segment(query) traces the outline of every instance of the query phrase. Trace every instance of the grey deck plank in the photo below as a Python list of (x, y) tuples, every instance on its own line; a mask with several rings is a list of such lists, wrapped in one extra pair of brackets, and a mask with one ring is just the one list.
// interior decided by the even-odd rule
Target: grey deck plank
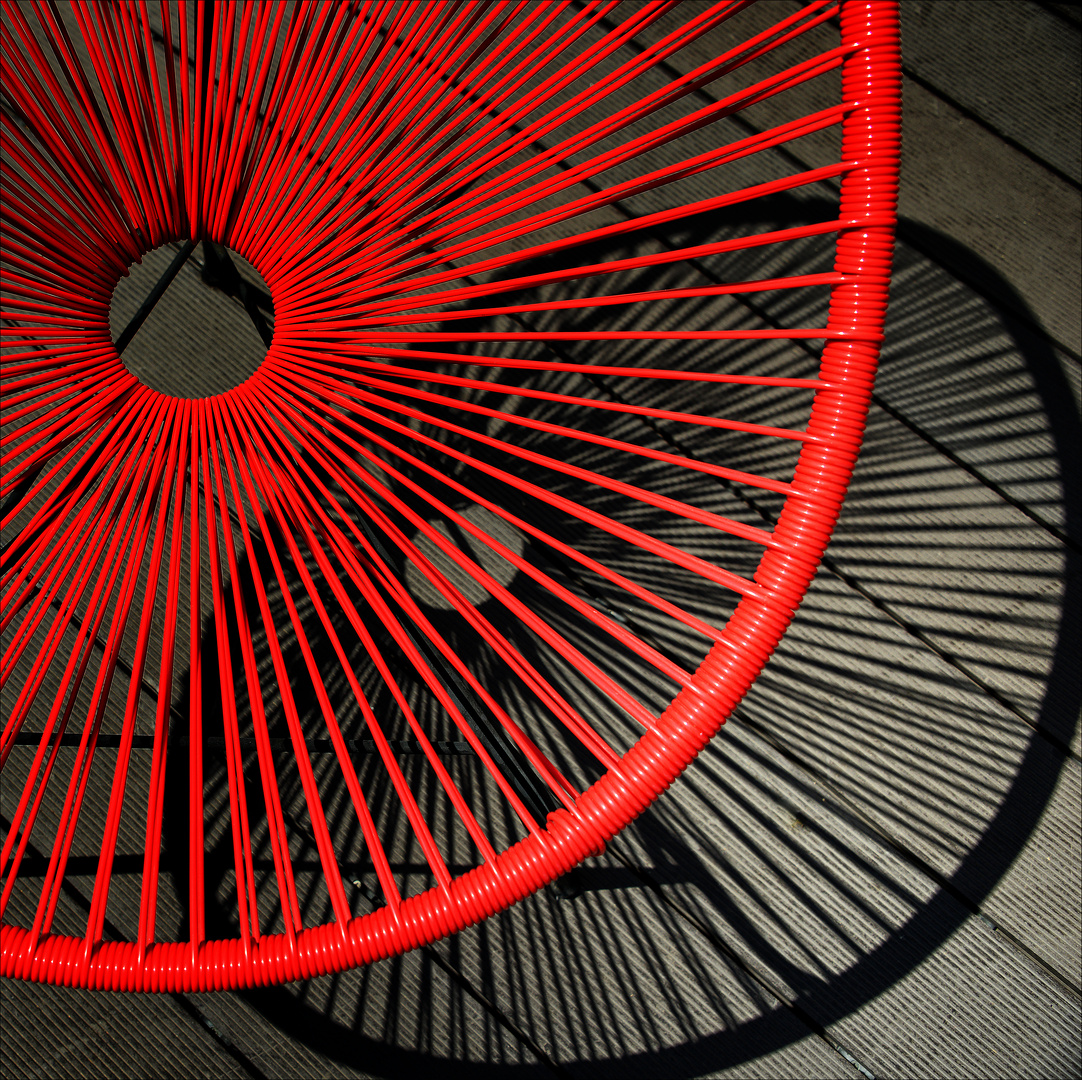
[(246, 1078), (253, 1075), (168, 995), (109, 994), (5, 980), (0, 995), (4, 1020), (0, 1027), (0, 1069), (6, 1078), (112, 1077), (145, 1080), (183, 1076), (213, 1078)]
[(470, 993), (423, 950), (365, 968), (274, 989), (240, 993), (197, 995), (198, 1005), (268, 1077), (339, 1077), (343, 1079), (416, 1075), (429, 1067), (453, 1075), (507, 1075), (544, 1078), (555, 1073)]
[[(1051, 337), (1077, 355), (1082, 347), (1079, 312), (1082, 308), (1079, 286), (1080, 230), (1078, 191), (968, 120), (961, 113), (911, 81), (903, 83), (904, 139), (899, 210), (902, 217), (950, 237), (966, 251), (933, 252), (951, 271), (1010, 310), (1035, 320)], [(908, 238), (904, 225), (899, 235)]]
[[(941, 0), (904, 0), (900, 6), (904, 64), (906, 69), (974, 114), (1000, 134), (1016, 142), (1078, 183), (1082, 178), (1082, 121), (1079, 114), (1080, 65), (1079, 30), (1036, 3)], [(987, 77), (994, 70), (995, 80)]]
[[(199, 1005), (267, 1075), (320, 1075), (306, 1070), (327, 1068), (326, 1076), (401, 1075), (428, 1062), (453, 1072), (458, 1066), (477, 1076), (562, 1075), (764, 1077), (810, 1075), (842, 1078), (858, 1075), (837, 1053), (723, 958), (710, 951), (648, 891), (619, 881), (613, 889), (600, 888), (568, 902), (547, 890), (506, 913), (427, 949), (361, 970), (272, 991), (198, 997)], [(547, 1060), (538, 1061), (521, 1039), (482, 1012), (470, 992), (464, 993), (432, 959), (437, 954), (539, 1047)], [(771, 1031), (768, 1038), (740, 1038), (742, 1024)]]
[(897, 248), (886, 334), (876, 385), (876, 400), (973, 471), (974, 475), (1007, 495), (1058, 534), (1080, 540), (1082, 528), (1078, 513), (1080, 370), (1075, 360), (902, 241)]
[[(1039, 822), (1027, 838), (1023, 849), (981, 904), (981, 913), (1007, 929), (1016, 940), (1039, 945), (1037, 952), (1054, 963), (1058, 971), (1070, 979), (1078, 976), (1077, 957), (1081, 938), (1077, 885), (1081, 865), (1079, 807), (1082, 796), (1079, 764), (1073, 759), (1064, 765)], [(1038, 752), (1051, 756), (1052, 752), (1041, 747)], [(1053, 894), (1051, 904), (1048, 899), (1049, 891)]]
[[(1079, 970), (1077, 763), (1036, 736), (974, 686), (961, 682), (949, 665), (922, 648), (867, 604), (847, 595), (838, 584), (820, 578), (768, 668), (737, 713), (783, 747), (870, 822), (920, 858), (934, 873), (953, 881), (970, 902), (983, 907), (990, 892), (994, 895), (994, 917), (1077, 987)], [(1058, 861), (1048, 862), (1049, 849), (1058, 851)]]
[[(1017, 714), (1067, 744), (1072, 737), (1076, 718), (1070, 715), (1046, 715), (1042, 710), (1046, 681), (1057, 660), (1061, 632), (1069, 642), (1074, 616), (1063, 577), (1068, 561), (1063, 545), (884, 414), (872, 410), (864, 455), (829, 554), (830, 563), (856, 580), (954, 662), (997, 692)], [(1059, 675), (1070, 683), (1070, 672), (1060, 667)]]
[(609, 859), (601, 859), (580, 872), (584, 891), (572, 899), (559, 899), (550, 888), (509, 911), (438, 946), (523, 1026), (573, 1076), (761, 1077), (806, 1075), (847, 1077), (859, 1075), (855, 1069), (729, 959), (708, 948), (698, 931), (674, 918), (661, 901)]
[(1035, 972), (1017, 970), (1015, 958), (1006, 947), (989, 941), (972, 919), (890, 994), (878, 996), (853, 1017), (846, 1033), (863, 1060), (878, 1077), (990, 1077), (1069, 1077), (1077, 1075), (1080, 1048), (1078, 1034), (1081, 1018), (1077, 1000), (1060, 993)]

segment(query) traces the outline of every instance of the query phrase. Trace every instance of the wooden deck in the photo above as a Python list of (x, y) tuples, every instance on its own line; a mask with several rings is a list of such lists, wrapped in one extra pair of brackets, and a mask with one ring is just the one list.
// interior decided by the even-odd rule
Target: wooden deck
[(575, 876), (566, 896), (551, 888), (469, 932), (398, 959), (310, 984), (252, 993), (131, 997), (4, 983), (1, 1076), (386, 1077), (412, 1076), (527, 1077), (1068, 1077), (1082, 1075), (1082, 873), (1080, 733), (1080, 497), (1080, 310), (1079, 8), (1072, 4), (903, 2), (905, 140), (896, 275), (883, 362), (864, 450), (828, 560), (779, 651), (723, 733), (659, 803)]

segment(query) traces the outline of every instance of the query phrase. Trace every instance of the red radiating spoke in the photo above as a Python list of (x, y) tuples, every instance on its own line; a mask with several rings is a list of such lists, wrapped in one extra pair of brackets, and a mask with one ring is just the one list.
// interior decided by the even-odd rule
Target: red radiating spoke
[[(239, 440), (233, 444), (240, 451), (241, 473), (251, 505), (256, 515), (264, 544), (272, 562), (305, 663), (318, 680), (318, 669), (293, 599), (265, 517), (260, 508), (259, 493), (265, 496), (275, 517), (282, 524), (273, 483), (262, 467), (265, 458), (254, 448), (242, 427), (229, 433)], [(257, 595), (267, 631), (295, 751), (322, 860), (328, 864), (334, 864), (334, 855), (297, 710), (265, 590), (257, 580)], [(394, 783), (426, 856), (439, 882), (444, 885), (449, 884), (450, 876), (434, 839), (398, 768), (391, 772)], [(335, 876), (331, 884), (338, 918), (343, 927), (346, 920), (346, 903), (340, 872), (328, 865), (324, 871)], [(337, 727), (325, 688), (318, 681), (314, 684), (325, 722), (332, 729)], [(299, 552), (286, 531), (285, 535), (297, 570), (306, 575)], [(245, 461), (252, 463), (254, 476), (242, 468)], [(375, 718), (369, 713), (371, 730), (376, 728)], [(314, 586), (309, 593), (314, 599)]]
[[(758, 590), (753, 583), (723, 568), (713, 566), (703, 560), (560, 496), (553, 495), (538, 485), (521, 480), (509, 472), (489, 465), (478, 459), (386, 418), (370, 409), (357, 405), (342, 396), (341, 403), (355, 415), (375, 422), (395, 433), (412, 437), (414, 441), (464, 463), (577, 518), (697, 573), (742, 595), (753, 594)], [(340, 422), (394, 452), (393, 444), (380, 439), (372, 430), (362, 427), (343, 413), (332, 413)], [(500, 440), (493, 439), (454, 425), (441, 424), (460, 434), (490, 445), (499, 444)], [(751, 537), (764, 545), (769, 543), (763, 530), (748, 526)], [(415, 410), (401, 408), (404, 414), (427, 418)], [(357, 399), (371, 400), (374, 396), (355, 391)], [(318, 399), (302, 391), (299, 396), (318, 403)], [(616, 490), (623, 486), (612, 480), (609, 484)], [(522, 451), (522, 457), (542, 457)], [(330, 398), (338, 402), (340, 395), (330, 394)], [(359, 452), (359, 445), (353, 444)]]
[[(320, 462), (343, 487), (351, 488), (354, 500), (367, 508), (371, 516), (410, 558), (474, 625), (485, 628), (481, 632), (512, 664), (526, 673), (530, 682), (538, 686), (544, 686), (543, 678), (515, 652), (481, 615), (474, 612), (458, 590), (446, 580), (402, 533), (391, 525), (380, 511), (349, 478), (323, 457)], [(384, 486), (347, 459), (342, 458), (343, 463), (352, 468), (356, 476), (361, 478), (415, 524), (424, 535), (446, 551), (448, 555), (504, 599), (521, 617), (525, 613), (521, 605), (474, 562), (452, 546), (420, 517), (413, 513)], [(612, 751), (566, 703), (561, 702), (558, 710), (573, 729), (581, 741), (607, 762), (612, 762)], [(411, 482), (386, 462), (382, 462), (382, 468), (423, 497), (435, 508), (444, 511), (450, 520), (457, 517), (443, 504)], [(293, 429), (301, 438), (305, 433), (333, 451), (333, 447), (317, 426), (306, 425), (306, 433)], [(624, 695), (624, 699), (647, 725), (651, 726), (651, 718)], [(544, 687), (544, 697), (552, 700), (554, 693), (550, 688)], [(558, 647), (571, 648), (562, 639), (558, 639)], [(506, 726), (511, 723), (500, 710)], [(312, 412), (301, 409), (310, 417)], [(383, 562), (376, 556), (377, 565)]]

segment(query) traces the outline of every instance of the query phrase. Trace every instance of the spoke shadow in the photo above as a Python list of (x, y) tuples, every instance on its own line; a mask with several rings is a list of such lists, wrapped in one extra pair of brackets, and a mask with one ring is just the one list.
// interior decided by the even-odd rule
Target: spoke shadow
[[(1044, 340), (947, 278), (902, 243), (870, 444), (837, 533), (826, 591), (814, 590), (793, 631), (801, 640), (780, 651), (733, 722), (673, 793), (613, 844), (620, 853), (580, 868), (572, 880), (415, 957), (337, 976), (316, 987), (250, 991), (239, 996), (287, 1035), (345, 1064), (394, 1075), (439, 1059), (441, 1070), (497, 1075), (535, 1072), (493, 1027), (485, 1040), (462, 1038), (455, 1050), (409, 1023), (387, 1026), (390, 1015), (419, 1008), (455, 1029), (470, 1010), (441, 962), (460, 971), (568, 1069), (607, 1075), (697, 1075), (767, 1054), (807, 1035), (806, 1021), (825, 1029), (908, 976), (982, 904), (1026, 845), (1054, 791), (1078, 717), (1078, 477), (1078, 417), (1056, 356)], [(882, 634), (874, 604), (849, 587), (853, 579), (941, 650), (923, 682), (913, 673), (913, 637), (877, 641), (869, 658), (868, 635)], [(957, 532), (975, 490), (1019, 504), (994, 536)], [(671, 1021), (662, 1038), (644, 1018), (612, 1030), (610, 992), (663, 1000)], [(897, 599), (914, 572), (927, 573), (929, 552), (947, 575), (964, 566), (975, 585)], [(859, 814), (856, 822), (844, 807), (818, 820), (805, 808), (823, 795), (799, 766), (824, 767)], [(885, 827), (941, 877), (937, 882), (905, 870), (872, 829)], [(798, 1010), (779, 1009), (748, 974), (747, 963), (768, 970)], [(992, 424), (1002, 414), (1014, 425), (991, 446), (971, 430), (976, 416)], [(808, 209), (793, 200), (774, 200), (765, 214), (779, 228)], [(892, 506), (913, 504), (907, 535), (888, 542)], [(847, 963), (816, 958), (816, 934), (847, 946)], [(699, 967), (704, 926), (729, 949)], [(900, 902), (905, 915), (888, 919), (881, 902), (865, 900), (870, 885)], [(772, 297), (756, 318), (793, 317), (789, 297)], [(999, 671), (975, 670), (970, 656), (981, 649), (997, 652)], [(733, 221), (695, 221), (697, 235), (724, 235)], [(1037, 613), (1002, 614), (1001, 606), (1046, 598)], [(572, 970), (586, 972), (607, 991), (568, 986)], [(407, 969), (429, 989), (419, 1000), (402, 987)], [(936, 638), (942, 619), (968, 618), (961, 632)], [(957, 244), (924, 229), (923, 250)], [(671, 967), (643, 964), (644, 939)], [(753, 511), (769, 521), (772, 496), (756, 495)], [(959, 684), (985, 701), (981, 710), (956, 698)], [(965, 415), (944, 406), (945, 394), (962, 392)], [(662, 898), (676, 899), (701, 925), (677, 915)], [(535, 418), (546, 411), (519, 398), (514, 407)], [(622, 362), (650, 354), (621, 344)], [(702, 439), (686, 448), (706, 455), (718, 448)], [(983, 751), (994, 768), (974, 769), (972, 756)], [(1004, 649), (1020, 629), (1031, 632), (1027, 643)], [(829, 700), (838, 684), (847, 686), (845, 706)], [(965, 335), (953, 332), (959, 310), (965, 311)], [(551, 996), (544, 1008), (530, 1002), (530, 992)], [(804, 363), (793, 350), (778, 363)], [(865, 736), (874, 721), (878, 745)], [(793, 405), (778, 398), (779, 416)]]

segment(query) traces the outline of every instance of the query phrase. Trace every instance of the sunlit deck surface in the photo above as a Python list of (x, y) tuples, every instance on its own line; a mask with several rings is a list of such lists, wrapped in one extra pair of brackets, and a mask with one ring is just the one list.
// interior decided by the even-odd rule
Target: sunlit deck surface
[[(9, 982), (2, 985), (2, 1077), (43, 1077), (526, 1077), (1064, 1077), (1080, 1075), (1080, 587), (1080, 456), (1079, 7), (1067, 3), (912, 2), (903, 3), (904, 151), (896, 269), (884, 356), (863, 452), (828, 559), (778, 652), (728, 725), (666, 797), (569, 880), (456, 937), (365, 969), (272, 990), (212, 995), (123, 996)], [(186, 267), (194, 303), (231, 304), (200, 286), (194, 261)]]

